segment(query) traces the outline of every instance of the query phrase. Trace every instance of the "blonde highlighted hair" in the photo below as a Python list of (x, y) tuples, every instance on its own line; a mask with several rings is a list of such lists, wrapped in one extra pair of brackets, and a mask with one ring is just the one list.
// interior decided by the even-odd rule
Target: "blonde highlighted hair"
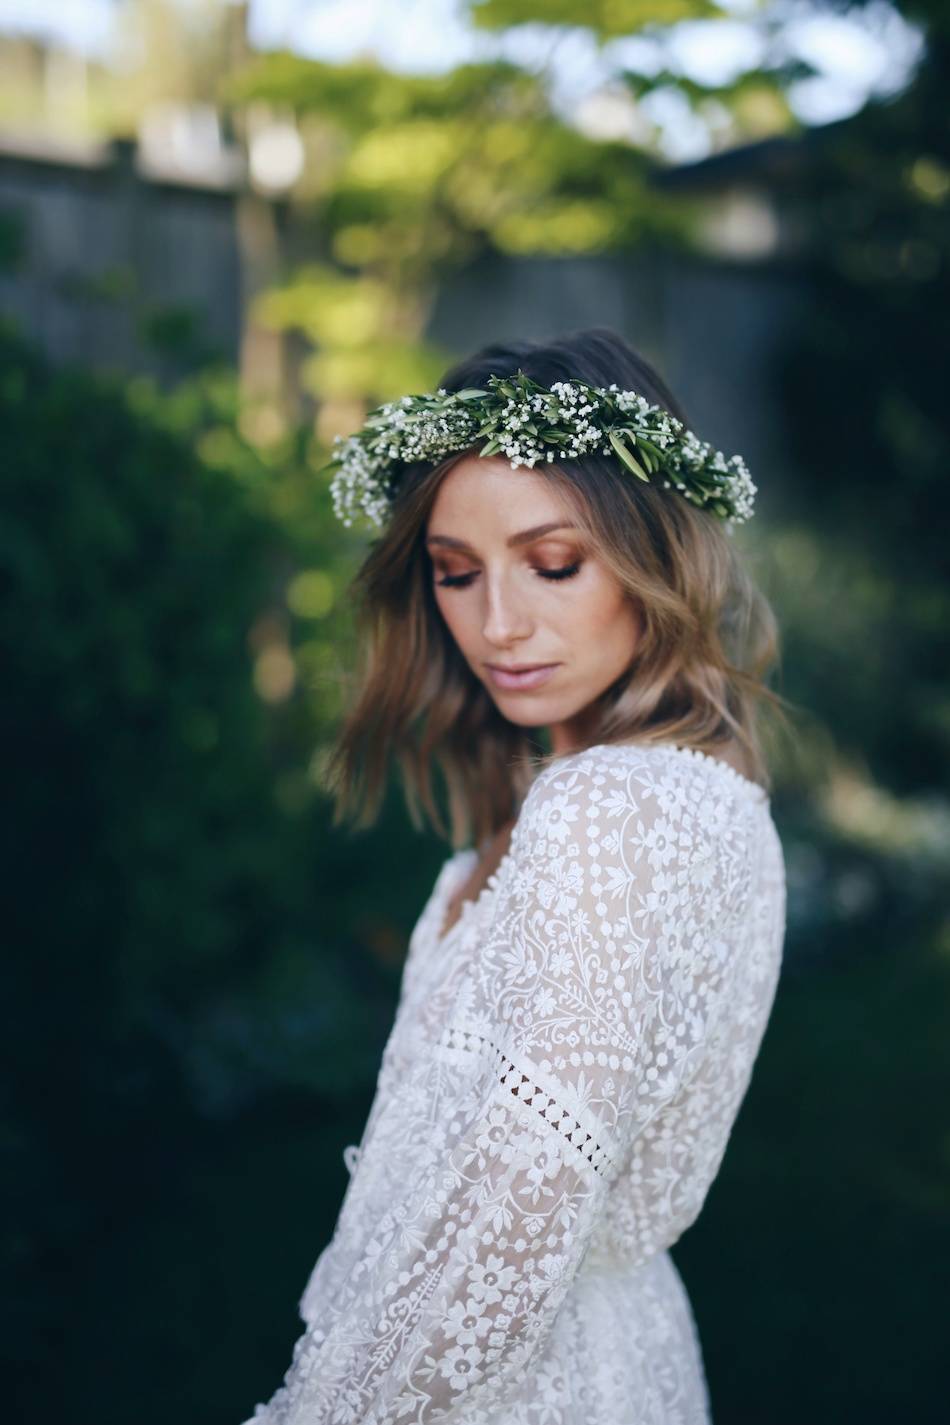
[[(765, 684), (779, 659), (777, 620), (720, 519), (685, 500), (678, 492), (635, 479), (615, 459), (598, 454), (532, 468), (569, 501), (598, 558), (640, 609), (642, 634), (627, 670), (598, 699), (593, 711), (591, 743), (672, 743), (715, 755), (727, 744), (738, 747), (745, 775), (771, 790), (759, 716), (765, 708), (780, 716), (786, 701)], [(326, 764), (326, 781), (335, 799), (335, 825), (347, 818), (362, 828), (378, 816), (392, 762), (399, 766), (411, 821), (419, 829), (426, 820), (454, 847), (482, 842), (512, 820), (537, 770), (552, 758), (527, 730), (505, 719), (456, 646), (435, 601), (430, 557), (425, 547), (426, 524), (440, 484), (457, 462), (474, 451), (459, 451), (440, 463), (407, 466), (395, 492), (391, 516), (354, 578), (360, 660), (352, 702)], [(520, 368), (541, 385), (572, 378), (639, 391), (688, 425), (684, 412), (654, 369), (611, 329), (596, 326), (544, 344), (512, 343), (490, 345), (448, 371), (438, 384), (448, 391), (483, 385), (489, 374), (509, 375)], [(442, 776), (448, 816), (442, 814), (434, 773)]]

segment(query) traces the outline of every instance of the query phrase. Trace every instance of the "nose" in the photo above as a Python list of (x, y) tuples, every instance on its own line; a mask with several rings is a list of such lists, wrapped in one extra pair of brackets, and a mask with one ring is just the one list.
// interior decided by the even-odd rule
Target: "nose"
[(501, 572), (493, 577), (486, 575), (483, 585), (486, 592), (482, 629), (486, 642), (500, 648), (526, 637), (531, 633), (533, 627), (529, 612), (520, 595)]

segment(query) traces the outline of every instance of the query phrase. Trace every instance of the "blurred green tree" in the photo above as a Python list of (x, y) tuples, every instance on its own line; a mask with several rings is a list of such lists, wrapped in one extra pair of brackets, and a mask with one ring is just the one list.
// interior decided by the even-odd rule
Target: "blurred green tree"
[(799, 669), (798, 695), (836, 731), (842, 754), (899, 797), (950, 788), (950, 688), (945, 640), (950, 614), (947, 529), (950, 518), (950, 494), (944, 474), (950, 462), (945, 376), (950, 358), (950, 326), (934, 317), (950, 306), (950, 116), (945, 99), (950, 69), (950, 30), (934, 10), (926, 54), (914, 83), (906, 92), (835, 127), (802, 170), (787, 203), (806, 244), (805, 282), (813, 296), (781, 355), (778, 384), (785, 397), (785, 435), (797, 474), (784, 496), (783, 518), (797, 527), (795, 557), (814, 569), (815, 580), (797, 582), (801, 616), (789, 619), (787, 660)]
[[(332, 1215), (345, 1175), (338, 1151), (328, 1171), (322, 1127), (340, 1115), (347, 1138), (359, 1130), (388, 1024), (419, 863), (435, 864), (436, 850), (384, 825), (376, 835), (393, 841), (372, 876), (383, 910), (365, 892), (374, 839), (358, 859), (328, 818), (308, 771), (315, 735), (329, 726), (340, 691), (333, 652), (346, 637), (347, 609), (338, 597), (345, 547), (306, 485), (306, 437), (297, 432), (290, 451), (260, 450), (240, 432), (235, 374), (209, 370), (167, 399), (147, 382), (128, 390), (69, 369), (52, 369), (6, 328), (0, 335), (0, 425), (3, 429), (0, 636), (6, 677), (1, 726), (8, 751), (3, 838), (5, 960), (3, 1039), (10, 1072), (2, 1112), (5, 1188), (3, 1254), (14, 1288), (3, 1324), (12, 1402), (40, 1418), (84, 1417), (99, 1389), (83, 1335), (62, 1320), (110, 1320), (164, 1234), (215, 1211), (215, 1203), (190, 1200), (196, 1182), (219, 1169), (240, 1115), (244, 1134), (271, 1144), (301, 1112), (310, 1127), (297, 1137), (298, 1171), (320, 1177), (316, 1221)], [(152, 1276), (149, 1333), (184, 1378), (203, 1367), (201, 1325), (218, 1307), (215, 1281), (206, 1274), (179, 1301), (180, 1275)], [(99, 1418), (120, 1421), (137, 1391), (132, 1317), (109, 1327), (130, 1333), (126, 1386), (112, 1374), (113, 1406), (98, 1405)], [(301, 1212), (285, 1301), (312, 1247), (313, 1220)], [(288, 601), (306, 635), (291, 654)], [(321, 687), (310, 707), (297, 679)]]

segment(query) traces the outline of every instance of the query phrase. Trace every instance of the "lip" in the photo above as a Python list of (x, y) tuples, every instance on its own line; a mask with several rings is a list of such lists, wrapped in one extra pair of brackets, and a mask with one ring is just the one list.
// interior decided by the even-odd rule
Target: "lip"
[(526, 665), (512, 668), (488, 664), (486, 665), (489, 676), (495, 687), (504, 690), (529, 690), (539, 687), (552, 676), (558, 664)]

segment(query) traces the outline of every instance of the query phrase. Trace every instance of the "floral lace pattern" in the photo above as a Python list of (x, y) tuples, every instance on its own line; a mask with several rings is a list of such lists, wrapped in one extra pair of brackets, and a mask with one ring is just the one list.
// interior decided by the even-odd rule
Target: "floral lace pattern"
[(785, 863), (764, 790), (721, 762), (685, 747), (601, 745), (559, 759), (540, 772), (525, 797), (507, 852), (490, 883), (443, 936), (440, 931), (448, 899), (467, 877), (477, 853), (467, 848), (446, 860), (411, 938), (397, 1012), (361, 1143), (344, 1151), (351, 1177), (333, 1237), (316, 1262), (299, 1305), (304, 1327), (281, 1387), (252, 1416), (256, 1425), (707, 1425), (710, 1413), (698, 1337), (686, 1293), (667, 1250), (695, 1219), (718, 1169), (767, 1024), (779, 973), (785, 926)]

